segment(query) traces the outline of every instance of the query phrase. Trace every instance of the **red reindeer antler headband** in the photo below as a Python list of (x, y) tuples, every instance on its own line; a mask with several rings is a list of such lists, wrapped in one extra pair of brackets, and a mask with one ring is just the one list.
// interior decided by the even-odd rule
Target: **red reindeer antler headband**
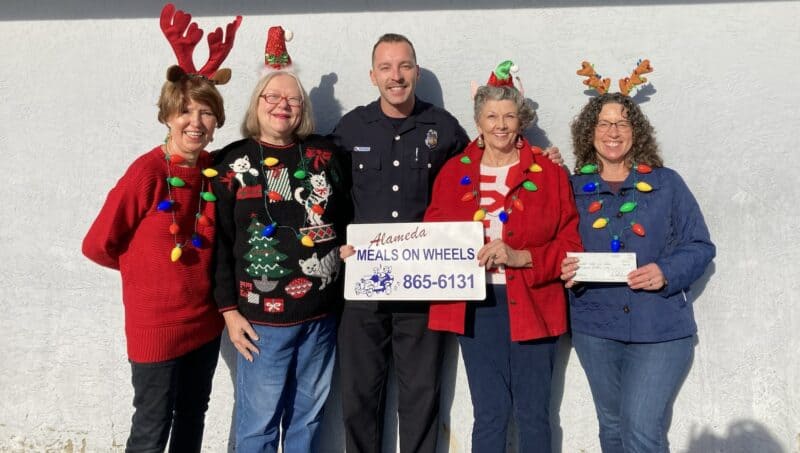
[(179, 65), (170, 67), (167, 74), (167, 79), (174, 82), (186, 75), (199, 75), (206, 78), (216, 84), (225, 84), (230, 80), (231, 72), (228, 68), (219, 69), (224, 60), (232, 49), (236, 32), (241, 23), (242, 17), (238, 15), (226, 28), (227, 41), (223, 39), (222, 29), (218, 27), (208, 35), (209, 55), (208, 60), (199, 71), (196, 68), (193, 61), (193, 50), (203, 35), (203, 30), (198, 27), (197, 23), (191, 21), (191, 15), (180, 10), (176, 10), (173, 4), (167, 3), (162, 10), (160, 18), (160, 27), (173, 48)]
[[(633, 89), (639, 85), (644, 84), (648, 80), (641, 75), (654, 71), (648, 59), (637, 61), (637, 66), (632, 72), (630, 77), (626, 77), (619, 80), (620, 93), (624, 95), (628, 96)], [(602, 95), (607, 93), (610, 87), (611, 82), (610, 78), (603, 78), (595, 72), (594, 68), (588, 61), (582, 61), (582, 67), (575, 73), (588, 78), (582, 82)]]

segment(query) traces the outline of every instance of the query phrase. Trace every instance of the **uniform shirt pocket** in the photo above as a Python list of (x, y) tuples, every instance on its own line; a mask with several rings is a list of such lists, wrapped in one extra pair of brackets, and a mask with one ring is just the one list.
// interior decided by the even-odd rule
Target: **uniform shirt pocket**
[(412, 147), (414, 148), (409, 148), (404, 151), (404, 158), (411, 168), (420, 169), (425, 169), (429, 168), (430, 156), (431, 151), (426, 147)]
[(369, 150), (371, 151), (351, 152), (352, 160), (352, 170), (354, 174), (365, 172), (372, 170), (380, 170), (381, 167), (380, 156), (378, 152), (374, 150)]

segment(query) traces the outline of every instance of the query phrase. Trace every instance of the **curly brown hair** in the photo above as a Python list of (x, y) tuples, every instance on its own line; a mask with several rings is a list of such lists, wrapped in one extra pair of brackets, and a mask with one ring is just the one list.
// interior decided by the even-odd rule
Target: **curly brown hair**
[(583, 165), (590, 164), (595, 164), (602, 170), (602, 164), (598, 158), (594, 145), (594, 136), (599, 114), (605, 104), (620, 104), (623, 109), (623, 115), (631, 122), (633, 129), (633, 144), (626, 157), (626, 162), (631, 166), (633, 162), (646, 164), (655, 167), (663, 167), (663, 161), (659, 153), (654, 130), (646, 116), (635, 102), (628, 96), (617, 92), (605, 94), (592, 98), (583, 108), (571, 125), (574, 154), (576, 158), (575, 169), (576, 174)]

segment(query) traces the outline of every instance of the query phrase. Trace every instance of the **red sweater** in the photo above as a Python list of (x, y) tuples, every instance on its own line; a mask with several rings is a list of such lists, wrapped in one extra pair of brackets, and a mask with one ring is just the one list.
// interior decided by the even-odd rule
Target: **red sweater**
[[(209, 226), (198, 225), (197, 232), (203, 241), (200, 248), (194, 247), (190, 241), (200, 198), (199, 191), (204, 178), (200, 171), (210, 165), (210, 158), (207, 152), (202, 153), (195, 168), (170, 165), (171, 174), (184, 180), (187, 186), (171, 188), (175, 204), (174, 210), (180, 230), (177, 236), (179, 243), (188, 242), (183, 248), (182, 257), (176, 262), (170, 261), (170, 253), (176, 243), (169, 230), (172, 220), (171, 212), (157, 211), (157, 204), (168, 198), (167, 165), (163, 152), (159, 146), (135, 160), (109, 194), (105, 203), (83, 241), (82, 254), (100, 265), (119, 270), (121, 274), (128, 356), (134, 362), (146, 363), (159, 362), (181, 356), (212, 340), (221, 333), (223, 322), (211, 298), (210, 281), (210, 268), (215, 230), (213, 225), (214, 205), (203, 200), (201, 213), (213, 221)], [(204, 191), (210, 191), (207, 179)]]
[[(578, 229), (578, 217), (567, 173), (540, 154), (535, 154), (526, 141), (520, 153), (520, 163), (509, 170), (507, 184), (511, 189), (505, 199), (505, 207), (513, 209), (502, 231), (503, 241), (513, 249), (530, 251), (533, 264), (531, 268), (505, 268), (509, 309), (511, 341), (522, 341), (560, 335), (567, 330), (567, 312), (563, 284), (559, 279), (561, 262), (567, 251), (582, 251)], [(468, 145), (463, 154), (456, 156), (447, 162), (437, 177), (434, 185), (431, 203), (425, 214), (425, 221), (456, 221), (471, 220), (478, 207), (479, 194), (474, 200), (462, 201), (464, 193), (477, 188), (480, 180), (480, 164), (483, 151), (473, 142)], [(463, 334), (465, 329), (466, 304), (462, 302), (432, 304), (430, 310), (429, 328)], [(520, 187), (526, 181), (532, 181), (539, 190), (530, 191)], [(516, 195), (522, 203), (523, 210), (514, 207), (512, 198)], [(529, 168), (534, 162), (543, 169), (539, 172), (532, 172)], [(464, 176), (469, 176), (472, 185), (461, 185)], [(470, 164), (461, 161), (464, 155), (469, 156)]]

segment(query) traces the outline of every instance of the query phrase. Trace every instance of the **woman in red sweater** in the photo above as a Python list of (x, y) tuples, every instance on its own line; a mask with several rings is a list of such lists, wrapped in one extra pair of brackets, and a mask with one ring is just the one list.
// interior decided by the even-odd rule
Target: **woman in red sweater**
[(474, 411), (472, 452), (505, 452), (507, 426), (512, 409), (518, 430), (518, 451), (550, 451), (549, 407), (551, 380), (557, 338), (567, 329), (565, 292), (560, 281), (560, 263), (568, 251), (579, 251), (581, 246), (577, 229), (578, 217), (566, 173), (522, 137), (521, 133), (535, 119), (535, 113), (513, 84), (509, 71), (512, 62), (503, 62), (493, 73), (487, 86), (480, 87), (475, 96), (474, 118), (480, 135), (459, 155), (447, 162), (435, 180), (431, 203), (425, 215), (425, 221), (483, 221), (486, 243), (476, 256), (487, 273), (487, 299), (480, 303), (440, 303), (431, 305), (429, 324), (430, 329), (457, 333), (467, 373)]
[[(126, 451), (163, 451), (170, 439), (169, 452), (199, 452), (201, 448), (205, 413), (207, 409), (213, 376), (217, 363), (223, 321), (212, 299), (210, 270), (215, 232), (215, 198), (210, 189), (210, 155), (204, 149), (212, 139), (215, 128), (223, 126), (225, 119), (222, 97), (214, 85), (230, 78), (229, 70), (216, 71), (222, 59), (212, 68), (205, 66), (200, 74), (195, 71), (190, 59), (169, 69), (158, 103), (158, 120), (169, 128), (166, 141), (135, 160), (110, 192), (100, 212), (83, 241), (82, 253), (94, 262), (121, 272), (127, 348), (132, 374), (134, 414)], [(162, 12), (162, 28), (169, 39), (175, 28), (169, 24), (175, 8), (168, 4)], [(229, 46), (241, 17), (228, 26)], [(177, 17), (184, 13), (178, 11), (175, 21), (181, 29), (189, 25), (190, 16), (182, 23)]]

